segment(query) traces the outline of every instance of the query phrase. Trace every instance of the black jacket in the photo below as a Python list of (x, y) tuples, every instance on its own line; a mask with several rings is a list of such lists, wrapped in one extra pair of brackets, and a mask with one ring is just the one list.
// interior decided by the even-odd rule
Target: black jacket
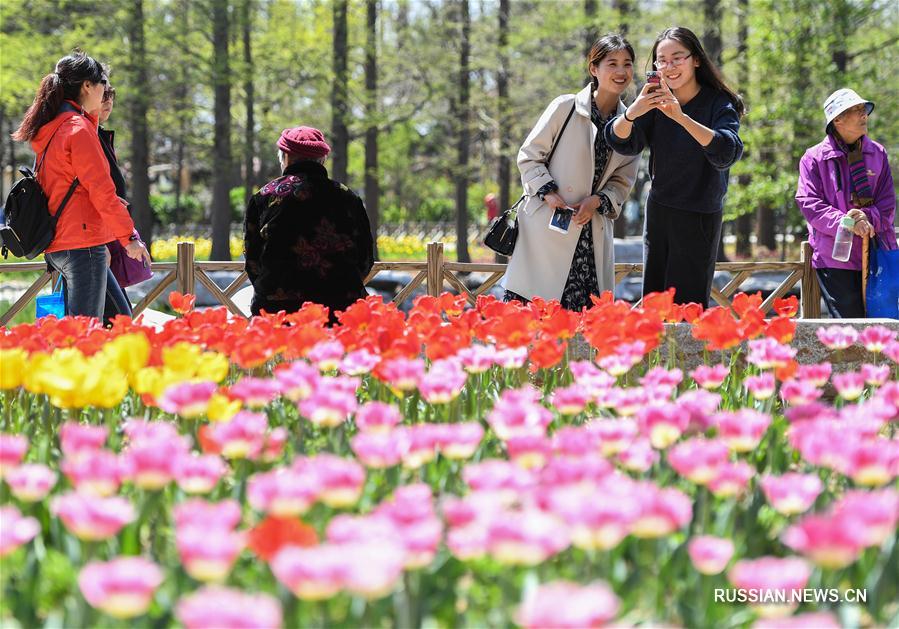
[(317, 162), (302, 160), (288, 166), (283, 175), (265, 185), (248, 203), (245, 222), (245, 246), (246, 268), (255, 291), (250, 309), (255, 316), (262, 310), (295, 312), (307, 301), (329, 306), (332, 316), (367, 295), (363, 282), (373, 265), (373, 242), (368, 219), (362, 200), (345, 186), (329, 179), (327, 170)]
[(98, 127), (98, 134), (100, 142), (110, 167), (110, 174), (115, 186), (117, 195), (123, 199), (127, 199), (127, 190), (124, 176), (119, 166), (114, 148), (114, 131), (106, 129), (102, 127)]

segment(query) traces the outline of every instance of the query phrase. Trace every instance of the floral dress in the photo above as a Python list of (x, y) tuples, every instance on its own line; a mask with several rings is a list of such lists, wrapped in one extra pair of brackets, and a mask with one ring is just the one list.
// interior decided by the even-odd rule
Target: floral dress
[[(591, 305), (590, 296), (599, 294), (599, 287), (597, 278), (591, 221), (583, 226), (573, 257), (568, 277), (560, 301), (565, 309), (578, 311)], [(595, 164), (592, 189), (596, 191), (612, 151), (606, 142), (602, 130), (606, 122), (593, 99), (591, 113), (591, 121), (599, 131), (594, 142)], [(610, 200), (604, 193), (598, 193), (600, 204), (596, 214), (607, 214), (613, 211)], [(546, 194), (558, 190), (557, 184), (551, 180), (536, 193), (542, 199)], [(529, 300), (507, 289), (504, 295), (504, 301), (516, 300), (526, 304)]]

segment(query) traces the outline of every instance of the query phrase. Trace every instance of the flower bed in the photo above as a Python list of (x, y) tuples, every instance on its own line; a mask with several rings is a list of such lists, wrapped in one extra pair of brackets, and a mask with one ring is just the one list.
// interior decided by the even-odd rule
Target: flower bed
[[(795, 299), (777, 302), (778, 318), (764, 320), (758, 296), (738, 295), (730, 310), (675, 306), (667, 293), (648, 296), (639, 310), (605, 295), (583, 314), (538, 301), (526, 307), (483, 298), (470, 310), (459, 296), (421, 297), (407, 317), (375, 297), (355, 304), (330, 329), (322, 307), (252, 319), (228, 318), (223, 309), (192, 312), (192, 297), (173, 294), (172, 307), (182, 315), (156, 331), (120, 318), (110, 330), (84, 319), (45, 319), (0, 334), (0, 624), (77, 626), (485, 626), (570, 627), (675, 623), (690, 626), (888, 624), (897, 612), (899, 439), (894, 434), (899, 411), (896, 333), (876, 325), (860, 333), (838, 325), (818, 331), (836, 366), (845, 347), (863, 345), (871, 359), (857, 372), (836, 373), (830, 362), (801, 366), (794, 359)], [(665, 321), (685, 320), (722, 362), (681, 372), (673, 345), (661, 365)], [(593, 349), (592, 360), (568, 360), (567, 343), (578, 331)], [(838, 392), (830, 403), (821, 398), (827, 382)]]

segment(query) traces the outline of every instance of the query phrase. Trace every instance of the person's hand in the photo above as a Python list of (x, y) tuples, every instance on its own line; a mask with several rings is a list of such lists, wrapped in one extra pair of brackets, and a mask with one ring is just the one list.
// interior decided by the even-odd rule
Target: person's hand
[(143, 260), (144, 264), (148, 266), (150, 265), (152, 261), (150, 255), (145, 246), (141, 241), (135, 240), (130, 242), (125, 248), (126, 253), (130, 258), (138, 260)]
[(872, 225), (868, 219), (867, 215), (861, 209), (853, 208), (846, 214), (856, 222), (853, 228), (853, 233), (858, 236), (863, 237), (867, 236), (870, 237), (875, 237), (875, 232)]
[(635, 101), (626, 109), (625, 114), (631, 121), (641, 116), (658, 107), (659, 103), (662, 99), (663, 93), (661, 89), (651, 90), (656, 87), (660, 84), (646, 83), (638, 95)]
[(551, 192), (544, 195), (544, 201), (552, 211), (560, 207), (566, 207), (567, 205), (562, 197), (556, 192)]
[(673, 120), (678, 121), (684, 116), (683, 112), (679, 102), (665, 81), (662, 79), (659, 90), (660, 98), (658, 109), (667, 116)]
[(576, 225), (583, 226), (592, 219), (600, 205), (600, 199), (595, 195), (590, 195), (579, 203), (573, 206), (576, 210), (572, 220)]

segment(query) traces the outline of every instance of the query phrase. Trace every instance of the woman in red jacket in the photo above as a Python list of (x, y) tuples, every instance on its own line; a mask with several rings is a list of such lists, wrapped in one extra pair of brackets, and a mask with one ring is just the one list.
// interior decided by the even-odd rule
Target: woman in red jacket
[(99, 111), (107, 81), (105, 71), (100, 63), (80, 51), (59, 59), (54, 72), (44, 77), (34, 99), (13, 139), (30, 142), (39, 163), (44, 155), (38, 179), (48, 199), (51, 212), (55, 212), (77, 177), (78, 182), (58, 221), (54, 239), (45, 251), (45, 260), (62, 274), (66, 290), (66, 314), (102, 317), (107, 291), (122, 291), (108, 269), (106, 243), (116, 239), (124, 246), (128, 256), (150, 263), (149, 255), (144, 245), (134, 237), (134, 226), (124, 201), (117, 196), (106, 158), (97, 135), (98, 119), (89, 113)]

